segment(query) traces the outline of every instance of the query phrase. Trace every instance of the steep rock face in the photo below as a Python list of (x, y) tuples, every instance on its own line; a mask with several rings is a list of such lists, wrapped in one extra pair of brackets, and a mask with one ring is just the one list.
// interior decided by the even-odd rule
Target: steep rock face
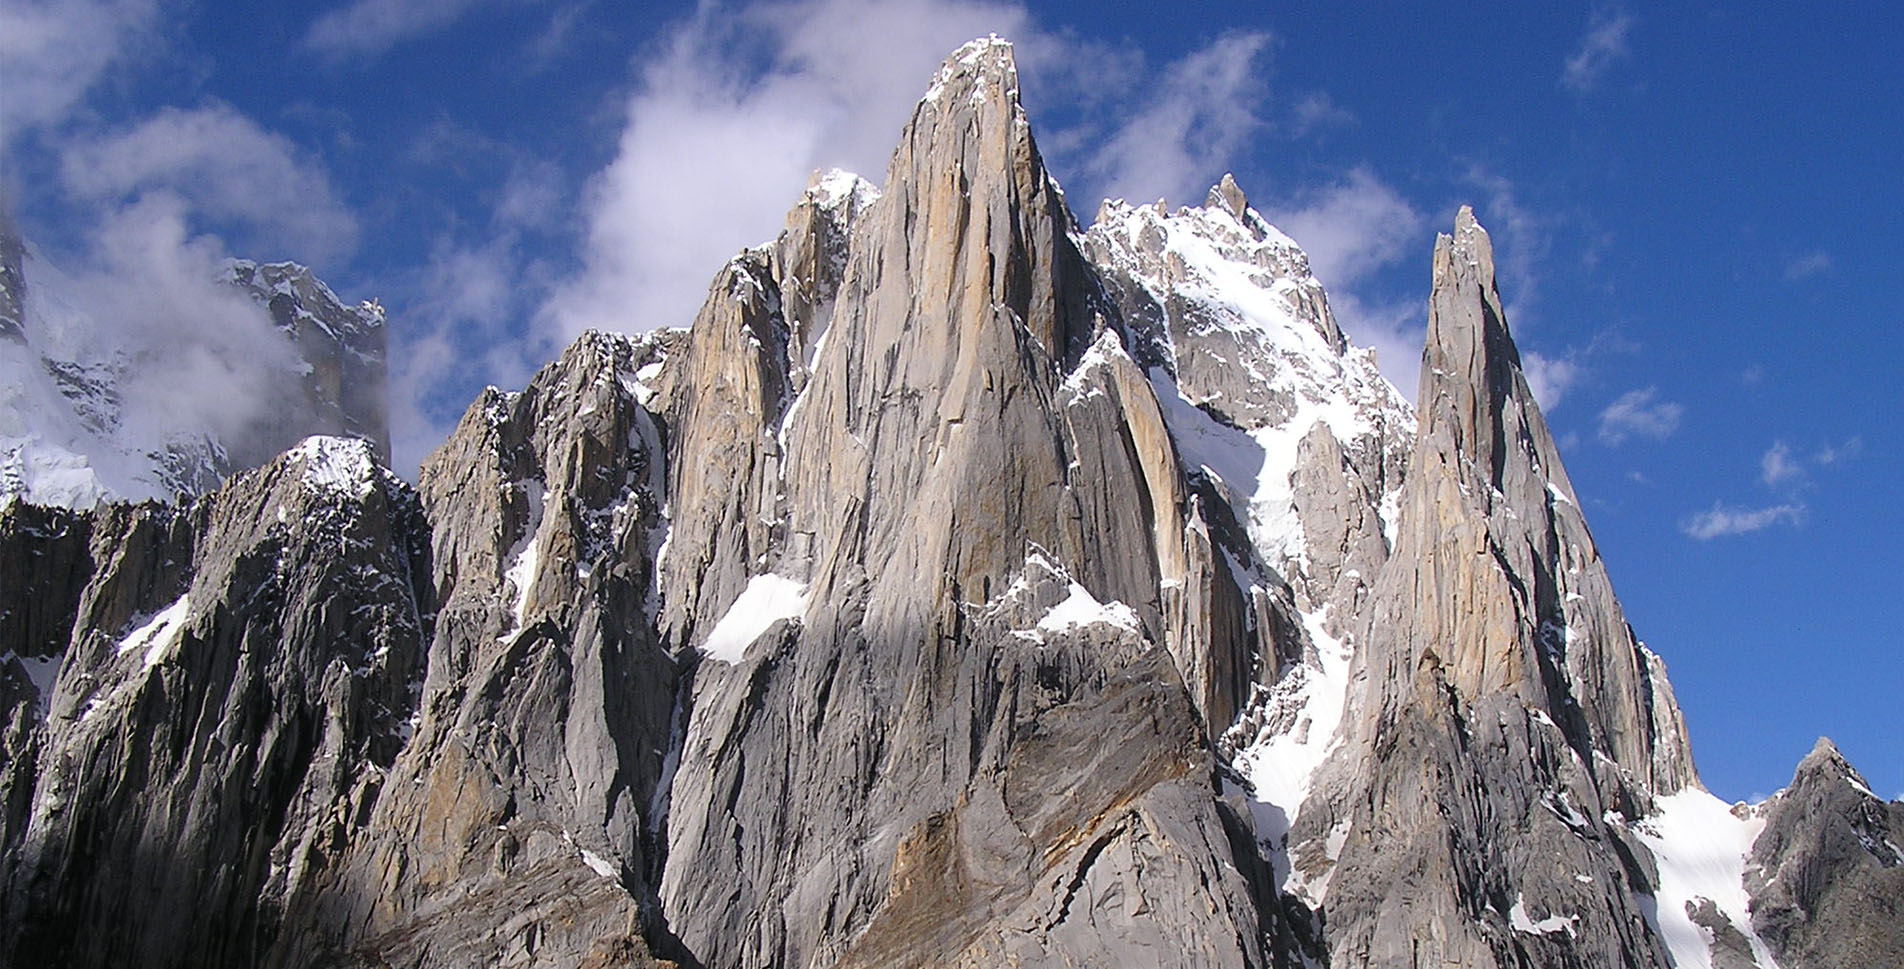
[[(1194, 512), (1149, 386), (1123, 349), (1113, 312), (1071, 239), (1072, 221), (1038, 157), (1018, 101), (1009, 45), (973, 43), (949, 60), (907, 128), (882, 193), (853, 227), (840, 289), (802, 390), (778, 413), (763, 405), (745, 419), (742, 465), (761, 469), (779, 448), (774, 477), (755, 477), (781, 541), (746, 541), (745, 583), (721, 573), (719, 595), (664, 584), (664, 598), (695, 594), (700, 605), (677, 627), (701, 655), (680, 769), (673, 782), (662, 898), (672, 930), (708, 965), (989, 965), (1004, 957), (1057, 965), (1098, 964), (1144, 951), (1171, 964), (1264, 965), (1264, 923), (1252, 900), (1253, 852), (1237, 856), (1234, 815), (1216, 801), (1198, 705), (1235, 704), (1234, 682), (1212, 690), (1197, 682), (1250, 664), (1175, 651), (1165, 584), (1191, 573), (1184, 536)], [(753, 528), (723, 516), (682, 517), (695, 464), (687, 457), (664, 572), (675, 576), (679, 550), (739, 544), (731, 535), (691, 536), (690, 521)], [(738, 374), (750, 406), (760, 364), (800, 342), (727, 339), (728, 359), (695, 364)], [(1044, 773), (1080, 761), (1098, 766), (1069, 784), (1049, 784)], [(1102, 751), (1086, 741), (1107, 734), (1132, 738), (1127, 751)], [(1162, 939), (1204, 939), (1183, 952), (1148, 949)], [(697, 426), (682, 424), (681, 454), (691, 455)]]
[[(387, 337), (383, 307), (372, 301), (349, 307), (307, 268), (293, 263), (257, 263), (237, 260), (228, 268), (228, 283), (268, 309), (273, 324), (291, 341), (304, 368), (299, 384), (303, 400), (282, 406), (281, 410), (299, 416), (298, 427), (280, 427), (279, 435), (325, 434), (358, 437), (372, 442), (387, 463), (389, 456), (389, 425), (386, 399)], [(285, 437), (273, 436), (257, 442), (234, 442), (230, 459), (234, 468), (253, 467), (285, 447)]]
[(1377, 582), (1350, 708), (1358, 710), (1342, 752), (1327, 769), (1325, 805), (1302, 816), (1295, 839), (1310, 844), (1311, 879), (1334, 868), (1326, 892), (1333, 960), (1344, 965), (1401, 966), (1447, 961), (1463, 965), (1625, 966), (1667, 964), (1638, 896), (1653, 892), (1652, 878), (1620, 819), (1637, 820), (1651, 809), (1651, 798), (1695, 783), (1680, 716), (1655, 659), (1634, 641), (1617, 604), (1505, 327), (1487, 235), (1464, 207), (1452, 234), (1438, 240), (1420, 399), (1420, 423), (1404, 486), (1394, 552)]
[[(881, 192), (841, 172), (816, 177), (777, 238), (724, 266), (692, 327), (633, 339), (588, 333), (519, 393), (484, 392), (409, 490), (364, 442), (318, 438), (184, 507), (107, 505), (89, 512), (0, 503), (0, 962), (73, 965), (456, 966), (1263, 966), (1715, 966), (1763, 969), (1895, 958), (1899, 817), (1824, 747), (1765, 809), (1729, 808), (1698, 788), (1663, 667), (1627, 630), (1504, 325), (1487, 237), (1467, 211), (1437, 246), (1420, 421), (1341, 334), (1301, 249), (1266, 223), (1228, 177), (1195, 209), (1108, 205), (1079, 233), (1028, 132), (1009, 46), (993, 39), (956, 52), (916, 110)], [(258, 302), (312, 334), (338, 329), (313, 281), (281, 266), (253, 268)]]
[[(369, 806), (398, 747), (427, 635), (427, 549), (421, 511), (409, 489), (382, 468), (364, 442), (314, 437), (287, 454), (189, 506), (117, 505), (93, 515), (90, 527), (51, 532), (26, 509), (8, 510), (0, 520), (9, 547), (37, 528), (40, 559), (64, 559), (80, 589), (50, 695), (27, 697), (10, 690), (5, 756), (10, 798), (5, 863), (4, 947), (20, 964), (173, 966), (255, 963), (300, 880), (335, 846), (339, 831)], [(20, 732), (20, 712), (38, 702), (38, 723)], [(31, 798), (26, 818), (11, 813), (21, 798)], [(35, 645), (53, 647), (50, 623)]]
[(773, 244), (742, 253), (720, 270), (680, 352), (659, 377), (664, 389), (655, 404), (678, 431), (672, 447), (671, 520), (680, 524), (671, 534), (670, 554), (663, 562), (667, 614), (664, 625), (671, 642), (683, 642), (694, 622), (721, 615), (773, 550), (787, 543), (782, 419), (794, 395), (806, 385), (814, 352), (827, 329), (843, 276), (852, 229), (879, 194), (859, 177), (836, 171), (816, 179), (787, 217), (787, 228)]
[(0, 340), (25, 341), (25, 315), (24, 240), (20, 235), (10, 213), (0, 206)]
[(407, 743), (388, 771), (389, 779), (324, 870), (312, 874), (293, 903), (298, 913), (269, 954), (269, 965), (572, 966), (592, 957), (648, 965), (653, 841), (676, 687), (677, 665), (659, 645), (652, 622), (652, 562), (664, 491), (664, 442), (654, 417), (637, 400), (648, 392), (635, 376), (656, 360), (656, 343), (589, 333), (518, 394), (485, 393), (423, 469), (419, 491), (431, 528), (433, 593), (440, 603)]
[(1904, 802), (1879, 799), (1829, 740), (1822, 739), (1798, 767), (1791, 785), (1760, 807), (1765, 826), (1752, 847), (1746, 877), (1751, 900), (1752, 928), (1765, 940), (1784, 969), (1822, 969), (1839, 966), (1904, 965)]

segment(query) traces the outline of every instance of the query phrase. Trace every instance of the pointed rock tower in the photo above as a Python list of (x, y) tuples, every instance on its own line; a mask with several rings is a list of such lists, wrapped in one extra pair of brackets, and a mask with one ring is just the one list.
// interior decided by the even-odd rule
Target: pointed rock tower
[(1656, 657), (1636, 643), (1620, 611), (1508, 332), (1495, 282), (1491, 240), (1464, 206), (1451, 234), (1437, 239), (1415, 448), (1409, 460), (1393, 553), (1375, 586), (1343, 748), (1328, 770), (1329, 808), (1304, 813), (1296, 838), (1336, 849), (1307, 855), (1318, 874), (1334, 865), (1327, 895), (1331, 952), (1337, 965), (1592, 966), (1666, 965), (1640, 898), (1655, 891), (1643, 854), (1620, 823), (1650, 812), (1653, 797), (1695, 783), (1681, 718)]
[[(710, 965), (994, 965), (1008, 962), (1108, 964), (1145, 952), (1169, 965), (1266, 965), (1252, 883), (1260, 867), (1216, 795), (1207, 723), (1226, 724), (1245, 687), (1244, 643), (1189, 639), (1194, 592), (1241, 597), (1206, 545), (1192, 548), (1187, 490), (1150, 386), (1124, 349), (1115, 312), (1073, 241), (1074, 222), (1038, 154), (1020, 103), (1011, 45), (991, 38), (965, 46), (946, 62), (906, 128), (882, 193), (853, 224), (834, 306), (818, 335), (796, 342), (785, 319), (717, 352), (780, 359), (766, 387), (800, 366), (782, 346), (810, 345), (811, 367), (783, 408), (766, 399), (721, 464), (758, 469), (754, 516), (677, 514), (663, 571), (675, 577), (680, 550), (747, 547), (742, 576), (712, 575), (719, 593), (669, 583), (663, 594), (696, 598), (676, 622), (681, 644), (700, 654), (671, 804), (662, 899), (672, 930)], [(717, 285), (700, 327), (738, 290)], [(768, 528), (776, 541), (738, 543), (734, 530)], [(677, 466), (685, 508), (696, 464)], [(1128, 900), (1108, 922), (1098, 906), (1116, 896)], [(689, 454), (703, 428), (681, 428)]]

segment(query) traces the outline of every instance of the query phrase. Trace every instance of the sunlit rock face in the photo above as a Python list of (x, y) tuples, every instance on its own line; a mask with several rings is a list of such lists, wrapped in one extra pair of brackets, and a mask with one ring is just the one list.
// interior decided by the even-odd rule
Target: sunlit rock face
[[(379, 363), (380, 317), (350, 314), (302, 269), (239, 264), (227, 289), (307, 353), (286, 394), (338, 426), (217, 471), (180, 503), (38, 502), (30, 487), (0, 505), (0, 948), (20, 965), (459, 967), (1350, 966), (1793, 967), (1896, 963), (1900, 818), (1824, 743), (1767, 805), (1731, 809), (1700, 789), (1664, 667), (1629, 630), (1511, 341), (1486, 233), (1466, 209), (1436, 246), (1418, 410), (1341, 333), (1304, 254), (1226, 177), (1194, 208), (1105, 203), (1082, 229), (1037, 152), (1009, 44), (988, 38), (950, 56), (905, 125), (882, 187), (839, 171), (817, 175), (773, 239), (722, 266), (689, 326), (639, 336), (587, 333), (517, 393), (488, 389), (409, 485), (388, 470), (378, 401), (360, 389)], [(19, 299), (25, 249), (0, 247), (0, 344), (27, 346), (35, 317)]]

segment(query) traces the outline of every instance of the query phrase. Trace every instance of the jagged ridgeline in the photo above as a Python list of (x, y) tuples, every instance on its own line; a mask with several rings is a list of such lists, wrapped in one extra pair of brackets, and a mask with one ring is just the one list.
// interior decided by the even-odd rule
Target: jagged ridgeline
[(1262, 220), (1227, 176), (1197, 208), (1105, 204), (1084, 232), (1037, 152), (1007, 43), (970, 43), (946, 61), (906, 126), (881, 188), (840, 172), (815, 179), (776, 240), (726, 264), (687, 330), (583, 337), (519, 393), (485, 392), (410, 487), (364, 441), (317, 436), (185, 504), (0, 507), (1, 943), (11, 966), (1298, 967), (1814, 967), (1897, 964), (1904, 956), (1904, 805), (1880, 801), (1826, 743), (1766, 806), (1730, 810), (1700, 788), (1664, 667), (1628, 628), (1508, 334), (1487, 235), (1466, 209), (1437, 245), (1419, 413), (1342, 336), (1300, 247)]

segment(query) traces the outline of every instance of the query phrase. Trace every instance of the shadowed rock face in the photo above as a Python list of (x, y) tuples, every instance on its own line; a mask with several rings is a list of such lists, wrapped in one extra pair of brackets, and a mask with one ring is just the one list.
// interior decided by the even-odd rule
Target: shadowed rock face
[(1762, 806), (1766, 824), (1752, 848), (1746, 884), (1753, 900), (1751, 922), (1785, 969), (1821, 969), (1825, 967), (1897, 965), (1904, 959), (1904, 802), (1886, 802), (1875, 795), (1829, 740), (1822, 738), (1799, 766), (1791, 785)]
[(8, 732), (4, 752), (9, 792), (2, 941), (18, 964), (187, 966), (255, 962), (272, 925), (311, 867), (336, 847), (351, 818), (374, 803), (380, 779), (403, 745), (399, 730), (415, 702), (408, 687), (422, 667), (428, 625), (427, 530), (413, 493), (378, 465), (363, 442), (319, 438), (184, 509), (149, 504), (112, 506), (93, 515), (89, 527), (49, 531), (31, 508), (15, 505), (0, 513), (7, 545), (37, 538), (42, 557), (72, 561), (77, 590), (69, 638), (34, 644), (61, 657), (50, 695), (10, 699), (8, 718), (35, 717), (31, 730)]
[[(518, 393), (484, 392), (410, 488), (367, 442), (315, 437), (185, 506), (111, 505), (89, 513), (0, 504), (0, 961), (25, 965), (910, 967), (915, 966), (1670, 966), (1654, 904), (1666, 871), (1637, 833), (1662, 799), (1698, 785), (1664, 669), (1628, 630), (1505, 326), (1487, 236), (1466, 209), (1437, 245), (1419, 415), (1343, 339), (1304, 257), (1226, 177), (1200, 208), (1106, 206), (1080, 233), (1030, 136), (1009, 44), (988, 39), (956, 51), (913, 113), (880, 191), (841, 172), (815, 178), (777, 239), (723, 266), (691, 328), (634, 338), (588, 333)], [(1896, 961), (1900, 817), (1824, 746), (1766, 811), (1749, 872), (1751, 919), (1705, 899), (1687, 909), (1721, 959), (1748, 967), (1761, 939), (1793, 967)], [(256, 266), (272, 312), (321, 330), (321, 283)]]

